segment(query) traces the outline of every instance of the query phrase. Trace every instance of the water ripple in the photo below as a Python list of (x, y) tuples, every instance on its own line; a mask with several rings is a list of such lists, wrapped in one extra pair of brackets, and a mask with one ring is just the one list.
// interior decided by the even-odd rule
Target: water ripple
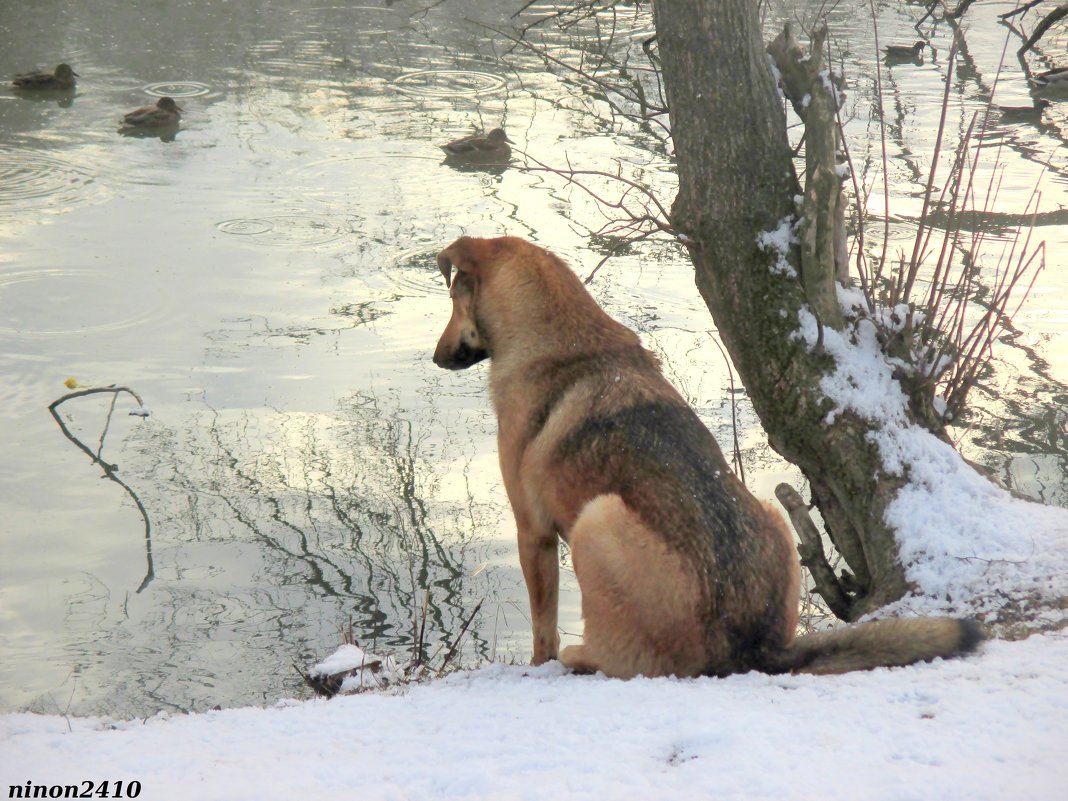
[(157, 316), (165, 303), (163, 295), (149, 284), (132, 282), (105, 270), (54, 267), (41, 269), (0, 272), (0, 333), (20, 337), (45, 337), (69, 334), (120, 330), (140, 325)]
[(393, 83), (397, 90), (407, 94), (423, 97), (455, 97), (484, 95), (501, 91), (506, 88), (505, 79), (491, 73), (463, 70), (442, 70), (434, 69), (408, 73), (395, 78)]
[(326, 244), (337, 240), (352, 232), (349, 227), (311, 216), (297, 215), (273, 215), (264, 217), (231, 219), (217, 223), (216, 228), (225, 234), (247, 237), (249, 242), (265, 246), (287, 246), (306, 247)]
[(174, 98), (185, 98), (206, 95), (211, 91), (211, 87), (203, 83), (192, 81), (176, 81), (172, 82), (159, 82), (146, 85), (141, 89), (151, 96), (160, 97), (168, 96)]
[(448, 296), (448, 291), (437, 265), (436, 257), (443, 245), (439, 242), (395, 252), (387, 259), (383, 271), (390, 282), (403, 290), (409, 297), (413, 291), (417, 297), (428, 297), (436, 295)]
[(64, 211), (67, 207), (91, 201), (102, 193), (92, 174), (56, 156), (38, 151), (30, 151), (0, 147), (0, 215), (16, 213), (27, 210), (47, 209), (51, 211)]

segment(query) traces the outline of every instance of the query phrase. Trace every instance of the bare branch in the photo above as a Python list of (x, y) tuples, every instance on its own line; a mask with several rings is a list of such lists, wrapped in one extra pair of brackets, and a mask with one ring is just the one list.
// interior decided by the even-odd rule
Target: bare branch
[(1049, 29), (1053, 25), (1061, 19), (1068, 15), (1068, 4), (1062, 4), (1049, 13), (1038, 25), (1035, 30), (1020, 49), (1018, 50), (1018, 54), (1022, 55), (1032, 49), (1035, 45)]
[(1011, 11), (997, 16), (1002, 20), (1007, 20), (1017, 15), (1026, 13), (1028, 11), (1044, 2), (1046, 0), (1031, 0), (1031, 1)]
[[(630, 85), (608, 80), (595, 73), (602, 71), (608, 60), (607, 49), (600, 57), (600, 62), (592, 69), (573, 65), (525, 39), (526, 30), (518, 36), (483, 22), (469, 20), (473, 23), (493, 32), (512, 43), (513, 47), (519, 46), (536, 55), (547, 63), (561, 68), (581, 78), (601, 91), (604, 101), (621, 116), (657, 126), (657, 137), (666, 142), (670, 137), (670, 128), (665, 119), (668, 113), (659, 72), (651, 50), (651, 40), (643, 49), (653, 66), (650, 70), (639, 70), (617, 63), (613, 63), (622, 78), (629, 78), (634, 74)], [(647, 72), (655, 77), (657, 100), (650, 99), (641, 83), (641, 75)], [(621, 105), (619, 99), (632, 107)]]
[[(611, 218), (602, 229), (598, 230), (597, 234), (616, 233), (622, 230), (636, 230), (647, 225), (658, 231), (677, 237), (677, 231), (670, 222), (670, 213), (655, 194), (640, 184), (617, 173), (598, 170), (582, 170), (554, 168), (542, 162), (524, 151), (516, 150), (537, 167), (524, 166), (524, 170), (530, 172), (548, 172), (556, 175), (585, 192), (603, 209), (616, 209), (623, 213), (623, 219)], [(576, 178), (581, 176), (599, 177), (623, 184), (626, 188), (618, 199), (612, 200), (604, 197)], [(626, 202), (633, 193), (646, 199), (640, 211), (633, 211)], [(611, 228), (614, 223), (617, 227)]]

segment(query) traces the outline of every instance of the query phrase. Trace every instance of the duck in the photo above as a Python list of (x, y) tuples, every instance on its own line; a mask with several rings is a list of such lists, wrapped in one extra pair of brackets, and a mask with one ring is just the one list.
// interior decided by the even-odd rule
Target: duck
[(80, 76), (73, 70), (69, 64), (61, 63), (55, 68), (54, 72), (40, 71), (16, 74), (13, 80), (13, 84), (16, 88), (30, 90), (59, 90), (64, 91), (73, 89), (75, 85), (75, 78)]
[(1031, 105), (1021, 106), (1012, 106), (1000, 105), (996, 107), (1000, 114), (1001, 120), (1006, 123), (1027, 122), (1036, 123), (1040, 121), (1046, 109), (1051, 105), (1047, 99), (1036, 99)]
[(912, 46), (894, 45), (888, 46), (884, 48), (885, 57), (889, 59), (920, 59), (922, 50), (928, 46), (923, 40), (915, 42)]
[(475, 134), (460, 138), (440, 146), (448, 158), (471, 161), (505, 160), (510, 156), (511, 150), (509, 144), (515, 144), (507, 136), (503, 128), (496, 128), (485, 134)]
[(1068, 67), (1058, 67), (1034, 75), (1032, 79), (1036, 87), (1046, 89), (1068, 89)]
[(175, 127), (179, 123), (181, 110), (173, 98), (164, 96), (159, 98), (154, 106), (145, 106), (125, 114), (119, 132), (124, 132)]

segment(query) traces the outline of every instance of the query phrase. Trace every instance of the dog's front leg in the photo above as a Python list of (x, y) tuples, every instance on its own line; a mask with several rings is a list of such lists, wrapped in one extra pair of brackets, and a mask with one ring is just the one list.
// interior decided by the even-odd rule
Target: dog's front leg
[(558, 598), (559, 576), (558, 535), (552, 531), (547, 531), (518, 522), (518, 541), (520, 561), (529, 595), (533, 635), (533, 664), (538, 665), (558, 657), (559, 640), (558, 627)]

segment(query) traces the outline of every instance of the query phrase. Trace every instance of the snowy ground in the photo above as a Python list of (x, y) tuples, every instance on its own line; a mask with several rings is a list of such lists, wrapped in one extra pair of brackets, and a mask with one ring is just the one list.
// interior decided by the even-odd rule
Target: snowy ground
[(16, 714), (0, 717), (0, 791), (14, 784), (68, 785), (90, 780), (140, 781), (142, 800), (309, 798), (398, 799), (588, 799), (592, 801), (678, 799), (829, 799), (1063, 801), (1068, 788), (1068, 634), (1034, 635), (1023, 642), (988, 642), (977, 657), (834, 677), (742, 675), (722, 679), (621, 681), (566, 675), (557, 664), (536, 668), (492, 666), (401, 690), (286, 704), (267, 709), (247, 708), (110, 725), (102, 721)]

